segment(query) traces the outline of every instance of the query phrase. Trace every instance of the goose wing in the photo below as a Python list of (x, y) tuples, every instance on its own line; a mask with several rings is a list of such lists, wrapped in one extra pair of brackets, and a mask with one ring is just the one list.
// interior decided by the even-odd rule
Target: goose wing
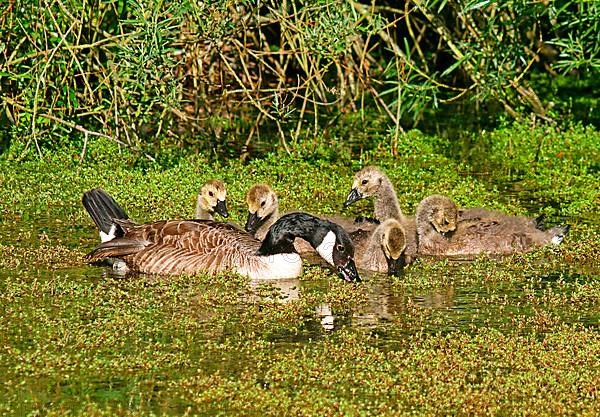
[(193, 273), (201, 271), (213, 273), (229, 269), (234, 269), (253, 260), (254, 254), (260, 246), (260, 242), (232, 225), (210, 221), (172, 221), (167, 220), (141, 225), (128, 225), (125, 236), (102, 244), (88, 255), (88, 259), (93, 261), (108, 257), (121, 257), (134, 269), (141, 272), (166, 274)]
[(516, 222), (507, 222), (500, 219), (495, 220), (467, 221), (459, 222), (455, 236), (455, 240), (465, 253), (479, 253), (483, 252), (494, 253), (507, 253), (527, 251), (534, 247), (538, 243), (544, 243), (544, 232), (539, 231), (532, 220)]

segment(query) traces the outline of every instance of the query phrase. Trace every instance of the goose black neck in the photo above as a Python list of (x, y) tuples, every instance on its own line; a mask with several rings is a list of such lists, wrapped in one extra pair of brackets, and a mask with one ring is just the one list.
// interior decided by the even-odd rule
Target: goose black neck
[(291, 213), (283, 216), (271, 226), (263, 241), (261, 246), (257, 253), (259, 255), (270, 255), (280, 253), (292, 253), (296, 252), (293, 245), (294, 239), (299, 237), (309, 242), (314, 249), (320, 245), (327, 234), (331, 231), (330, 222), (311, 215), (306, 213)]

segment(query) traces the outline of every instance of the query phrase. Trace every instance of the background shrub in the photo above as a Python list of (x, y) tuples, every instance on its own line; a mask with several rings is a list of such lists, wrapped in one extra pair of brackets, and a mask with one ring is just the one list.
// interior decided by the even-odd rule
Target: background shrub
[(524, 1), (379, 1), (321, 0), (317, 1), (231, 0), (216, 2), (147, 0), (143, 2), (126, 1), (41, 0), (26, 2), (9, 1), (0, 16), (0, 102), (3, 125), (0, 151), (13, 139), (24, 144), (23, 154), (63, 146), (65, 141), (77, 141), (83, 157), (89, 140), (102, 136), (152, 157), (168, 146), (214, 149), (245, 157), (255, 143), (288, 148), (290, 142), (307, 138), (315, 142), (349, 113), (358, 113), (365, 125), (384, 116), (398, 137), (406, 127), (425, 127), (440, 116), (466, 109), (472, 117), (492, 121), (502, 114), (518, 119), (530, 116), (549, 123), (575, 118), (597, 124), (597, 99), (590, 99), (600, 67), (600, 5), (593, 1), (532, 2)]

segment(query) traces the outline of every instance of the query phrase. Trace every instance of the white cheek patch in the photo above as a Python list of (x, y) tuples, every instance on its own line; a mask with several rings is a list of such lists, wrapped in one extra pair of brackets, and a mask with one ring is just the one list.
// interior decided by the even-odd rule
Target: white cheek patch
[(551, 242), (554, 245), (560, 245), (562, 242), (564, 238), (564, 235), (560, 234), (552, 237)]
[(102, 243), (107, 242), (113, 240), (116, 236), (116, 225), (112, 224), (110, 229), (108, 233), (105, 233), (102, 231), (99, 232), (101, 240)]
[(315, 248), (319, 255), (326, 260), (329, 264), (334, 265), (333, 258), (333, 252), (336, 242), (336, 236), (333, 231), (329, 231), (321, 243)]

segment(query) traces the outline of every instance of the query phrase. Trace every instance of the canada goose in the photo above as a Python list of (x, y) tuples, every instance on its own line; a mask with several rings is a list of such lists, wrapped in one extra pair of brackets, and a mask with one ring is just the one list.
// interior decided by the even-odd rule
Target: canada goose
[(558, 226), (546, 231), (538, 229), (530, 218), (528, 223), (521, 219), (512, 219), (508, 216), (482, 219), (476, 218), (465, 220), (457, 221), (458, 210), (455, 204), (450, 198), (439, 195), (432, 195), (422, 200), (417, 209), (417, 221), (418, 247), (419, 254), (434, 255), (474, 255), (482, 253), (499, 254), (506, 254), (518, 252), (527, 252), (541, 246), (551, 243), (556, 245), (560, 244), (571, 226)]
[[(247, 233), (232, 225), (206, 220), (166, 220), (137, 225), (129, 220), (121, 207), (103, 190), (95, 189), (85, 193), (82, 200), (84, 206), (100, 230), (110, 239), (103, 242), (87, 255), (87, 259), (92, 262), (111, 257), (123, 259), (131, 270), (147, 273), (170, 274), (193, 274), (199, 272), (218, 273), (229, 269), (253, 279), (272, 279), (293, 278), (301, 275), (302, 261), (293, 246), (294, 237), (301, 237), (308, 241), (327, 262), (334, 266), (341, 277), (348, 281), (360, 281), (354, 262), (354, 247), (347, 233), (338, 225), (304, 213), (295, 213), (283, 216), (270, 229), (262, 243)], [(115, 213), (122, 218), (114, 218)]]
[(266, 235), (270, 227), (279, 217), (279, 206), (277, 196), (273, 189), (268, 184), (256, 184), (251, 187), (246, 196), (248, 208), (248, 215), (245, 227), (246, 231), (254, 235), (257, 239), (262, 241)]
[(374, 197), (374, 209), (375, 219), (381, 222), (391, 218), (397, 220), (401, 223), (405, 230), (407, 243), (406, 252), (407, 256), (416, 256), (417, 250), (416, 222), (414, 216), (405, 216), (402, 212), (400, 208), (394, 187), (387, 175), (378, 168), (374, 166), (367, 166), (355, 174), (351, 190), (344, 204), (345, 208), (357, 201), (364, 198)]
[[(274, 190), (268, 184), (256, 184), (251, 187), (246, 196), (246, 200), (248, 205), (248, 215), (244, 230), (254, 235), (258, 239), (262, 241), (273, 223), (279, 218), (279, 205), (277, 196)], [(361, 229), (370, 230), (374, 229), (377, 224), (365, 219), (353, 220), (340, 216), (318, 216), (323, 219), (328, 220), (341, 226), (349, 233)], [(296, 239), (295, 244), (297, 252), (301, 254), (313, 251), (312, 247), (305, 241), (301, 239)]]
[(216, 213), (226, 218), (228, 217), (228, 212), (226, 204), (226, 191), (225, 184), (219, 180), (211, 180), (203, 185), (197, 197), (196, 209), (195, 210), (195, 219), (204, 220), (214, 220), (213, 215)]
[(405, 230), (401, 223), (394, 219), (387, 219), (370, 232), (362, 230), (354, 231), (350, 236), (355, 246), (356, 262), (358, 268), (372, 271), (388, 273), (390, 275), (395, 275), (401, 272), (406, 263), (405, 253), (406, 245), (406, 235)]

